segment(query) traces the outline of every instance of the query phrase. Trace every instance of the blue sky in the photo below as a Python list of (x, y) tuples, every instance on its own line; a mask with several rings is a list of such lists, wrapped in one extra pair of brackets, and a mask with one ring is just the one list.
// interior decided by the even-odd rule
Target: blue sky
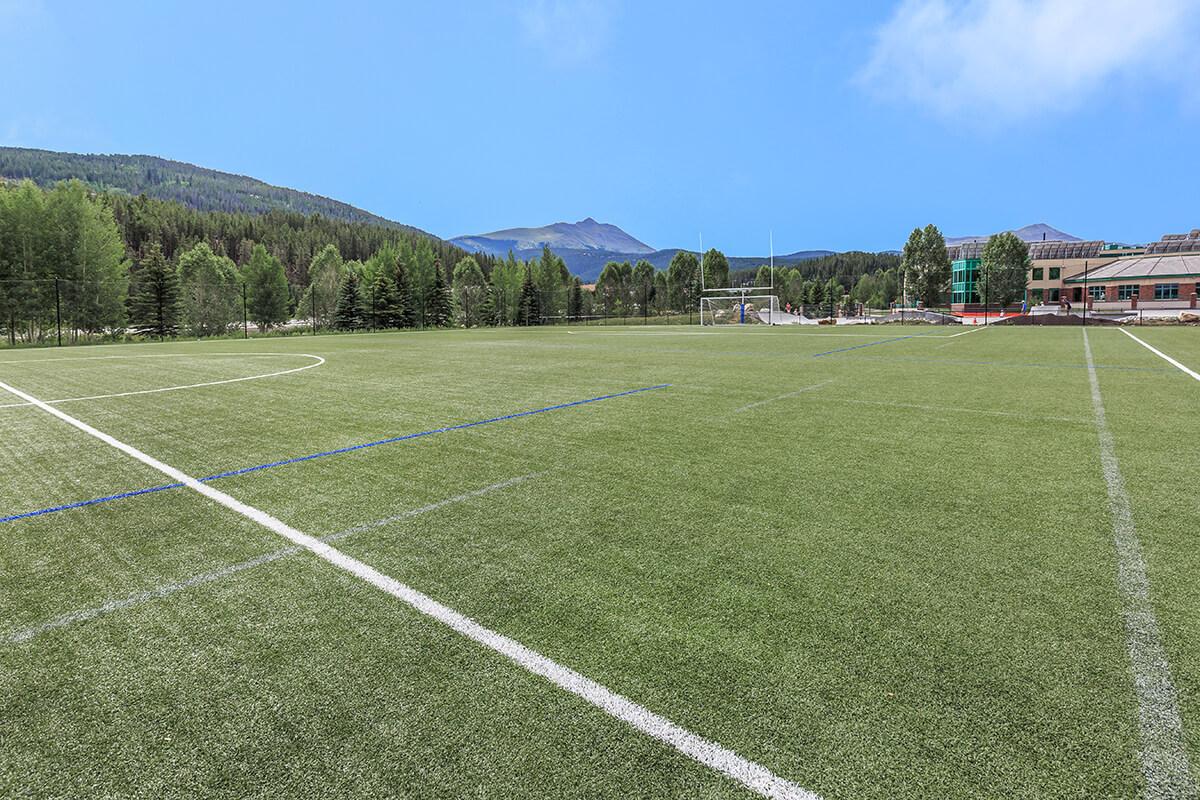
[(875, 250), (899, 247), (912, 227), (934, 221), (948, 234), (978, 234), (1044, 221), (1080, 236), (1139, 242), (1200, 226), (1200, 201), (1194, 182), (1200, 166), (1200, 69), (1195, 47), (1200, 0), (909, 0), (902, 2), (641, 3), (630, 0), (518, 0), (508, 3), (67, 2), (0, 0), (0, 144), (77, 151), (157, 154), (330, 196), (446, 237), (590, 216), (616, 224), (655, 247), (695, 246), (697, 237), (732, 254), (762, 254), (773, 228), (777, 252), (814, 248)]

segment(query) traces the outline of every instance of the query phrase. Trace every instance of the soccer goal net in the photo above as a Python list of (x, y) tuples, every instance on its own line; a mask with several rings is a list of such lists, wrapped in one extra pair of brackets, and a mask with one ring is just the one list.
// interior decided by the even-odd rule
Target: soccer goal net
[(705, 296), (700, 299), (700, 323), (705, 326), (763, 324), (785, 324), (785, 318), (793, 315), (785, 315), (780, 312), (778, 297), (771, 295), (736, 295), (734, 296)]

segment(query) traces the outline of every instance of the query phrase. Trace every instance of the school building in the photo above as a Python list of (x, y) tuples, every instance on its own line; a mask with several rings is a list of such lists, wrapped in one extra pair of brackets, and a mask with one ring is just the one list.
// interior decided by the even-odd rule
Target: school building
[[(1187, 234), (1167, 234), (1160, 241), (1141, 247), (1095, 241), (1083, 242), (1048, 241), (1029, 243), (1031, 267), (1027, 277), (1026, 300), (1028, 305), (1055, 304), (1065, 301), (1081, 308), (1085, 303), (1099, 312), (1157, 308), (1195, 308), (1197, 294), (1200, 290), (1200, 228)], [(983, 310), (984, 300), (979, 294), (978, 275), (984, 242), (970, 242), (948, 247), (952, 261), (951, 306), (955, 313), (975, 313)]]

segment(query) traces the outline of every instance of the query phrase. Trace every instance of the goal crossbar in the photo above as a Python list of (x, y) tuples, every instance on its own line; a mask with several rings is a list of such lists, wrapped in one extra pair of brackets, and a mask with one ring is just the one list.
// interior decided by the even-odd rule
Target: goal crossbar
[(702, 290), (702, 294), (707, 294), (712, 293), (720, 295), (739, 294), (746, 294), (754, 292), (766, 293), (769, 294), (774, 291), (772, 286), (754, 286), (752, 287), (734, 287), (712, 288)]

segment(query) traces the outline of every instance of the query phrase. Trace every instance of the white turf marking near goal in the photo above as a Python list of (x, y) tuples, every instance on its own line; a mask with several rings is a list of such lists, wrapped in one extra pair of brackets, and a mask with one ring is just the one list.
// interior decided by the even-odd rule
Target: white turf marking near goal
[(1107, 425), (1104, 407), (1087, 331), (1083, 329), (1083, 339), (1102, 469), (1107, 489), (1117, 560), (1117, 582), (1122, 601), (1127, 643), (1139, 713), (1140, 761), (1146, 782), (1145, 797), (1154, 800), (1170, 798), (1196, 798), (1197, 788), (1191, 773), (1176, 690), (1152, 605), (1149, 581), (1132, 513), (1131, 504), (1119, 467), (1113, 435)]
[[(264, 357), (268, 356), (299, 357), (315, 359), (314, 363), (291, 369), (229, 379), (151, 389), (90, 396), (58, 399), (43, 401), (49, 404), (58, 404), (144, 395), (222, 385), (281, 376), (295, 373), (318, 367), (326, 363), (323, 357), (302, 353), (206, 353), (202, 354), (188, 354), (181, 357), (188, 358), (208, 356)], [(41, 361), (92, 360), (106, 360), (126, 358), (179, 358), (179, 354), (161, 355), (125, 356), (108, 356), (89, 358), (65, 359), (45, 359)], [(24, 402), (0, 405), (0, 409), (33, 406), (33, 403)], [(1, 363), (27, 363), (25, 362), (0, 362)]]
[(804, 393), (822, 388), (832, 382), (832, 378), (809, 386), (803, 387), (797, 390), (759, 401), (734, 409), (734, 413), (738, 413), (781, 400), (797, 396)]
[(1200, 374), (1184, 365), (1175, 359), (1167, 355), (1133, 334), (1124, 328), (1119, 328), (1120, 331), (1134, 340), (1153, 353), (1179, 369), (1194, 379), (1200, 381)]
[[(950, 340), (986, 329), (986, 325), (981, 327), (975, 327), (971, 329), (950, 335), (923, 337), (924, 338), (947, 339)], [(934, 347), (933, 349), (941, 349), (956, 343), (951, 341), (947, 341)]]
[[(10, 644), (23, 643), (49, 631), (90, 620), (172, 595), (190, 588), (226, 579), (244, 571), (288, 557), (303, 551), (299, 546), (288, 546), (247, 560), (142, 591), (129, 596), (108, 601), (99, 605), (70, 612), (34, 625), (5, 634), (3, 640)], [(532, 473), (512, 478), (383, 518), (351, 527), (322, 537), (322, 541), (331, 542), (359, 533), (384, 527), (403, 520), (427, 514), (445, 507), (508, 488), (539, 476), (545, 473)]]
[(333, 565), (388, 593), (425, 615), (441, 622), (466, 637), (506, 657), (529, 672), (540, 676), (647, 735), (668, 745), (698, 762), (724, 774), (764, 797), (781, 800), (820, 800), (818, 795), (778, 776), (766, 768), (681, 727), (631, 700), (450, 608), (320, 540), (293, 528), (274, 517), (190, 476), (22, 391), (0, 381), (1, 388), (227, 508), (260, 524)]

